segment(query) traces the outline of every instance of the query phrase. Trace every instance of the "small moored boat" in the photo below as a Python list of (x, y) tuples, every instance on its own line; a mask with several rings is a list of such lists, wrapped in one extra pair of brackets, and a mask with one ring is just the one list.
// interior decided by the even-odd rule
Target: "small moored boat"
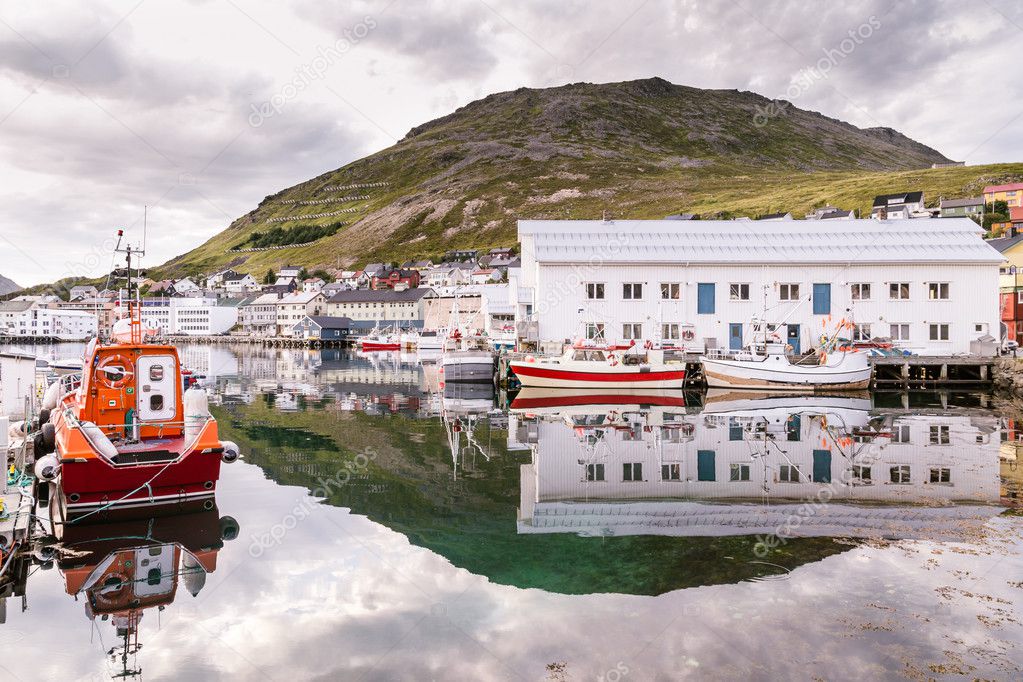
[(665, 363), (663, 350), (653, 348), (650, 342), (642, 348), (634, 345), (625, 350), (619, 350), (620, 346), (600, 346), (577, 343), (567, 349), (560, 358), (529, 358), (509, 364), (523, 386), (547, 388), (682, 388), (685, 383), (686, 373), (684, 363)]

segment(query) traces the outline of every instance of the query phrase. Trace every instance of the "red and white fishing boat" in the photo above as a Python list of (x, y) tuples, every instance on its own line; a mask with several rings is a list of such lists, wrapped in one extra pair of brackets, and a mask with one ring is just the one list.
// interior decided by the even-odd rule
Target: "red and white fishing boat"
[[(212, 505), (222, 461), (231, 462), (238, 458), (238, 446), (219, 439), (217, 422), (209, 412), (206, 392), (197, 386), (184, 390), (181, 362), (176, 347), (155, 342), (157, 329), (142, 326), (138, 301), (128, 301), (128, 316), (114, 324), (111, 343), (100, 343), (94, 338), (85, 349), (82, 374), (53, 383), (44, 397), (44, 408), (49, 409), (48, 424), (44, 424), (42, 444), (53, 453), (37, 457), (35, 471), (39, 480), (50, 483), (52, 507), (64, 521), (122, 509), (141, 508), (151, 511), (155, 505), (194, 506), (195, 502)], [(118, 242), (118, 251), (128, 253), (128, 271), (130, 275), (132, 248), (122, 251)]]
[(665, 362), (663, 350), (655, 348), (649, 341), (641, 347), (634, 344), (624, 348), (617, 344), (600, 345), (583, 342), (577, 342), (567, 349), (560, 358), (531, 358), (510, 362), (511, 368), (523, 386), (545, 388), (682, 388), (685, 383), (686, 373), (684, 363)]
[(396, 351), (400, 351), (403, 346), (401, 334), (395, 333), (388, 333), (378, 329), (374, 329), (367, 335), (359, 339), (359, 348), (364, 352)]

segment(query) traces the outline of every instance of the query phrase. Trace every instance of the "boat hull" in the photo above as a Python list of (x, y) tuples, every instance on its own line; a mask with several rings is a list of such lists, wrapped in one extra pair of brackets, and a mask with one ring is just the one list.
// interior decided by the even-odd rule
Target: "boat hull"
[(443, 371), (443, 380), (447, 383), (493, 383), (494, 377), (494, 365), (492, 361), (474, 360), (475, 361), (452, 362), (444, 361), (442, 365)]
[(589, 368), (570, 368), (541, 363), (513, 362), (511, 368), (523, 386), (541, 388), (595, 388), (608, 389), (619, 388), (632, 389), (643, 388), (650, 389), (661, 388), (678, 389), (684, 387), (686, 374), (685, 370), (657, 366), (646, 368), (622, 366), (608, 367), (599, 371)]
[(402, 349), (401, 343), (395, 342), (371, 342), (363, 341), (360, 345), (361, 350), (367, 352), (392, 351), (398, 351)]
[(834, 367), (801, 367), (783, 363), (754, 362), (738, 360), (719, 360), (706, 358), (700, 358), (707, 387), (716, 388), (747, 389), (781, 391), (843, 391), (869, 388), (872, 370), (869, 365), (844, 369), (840, 366)]

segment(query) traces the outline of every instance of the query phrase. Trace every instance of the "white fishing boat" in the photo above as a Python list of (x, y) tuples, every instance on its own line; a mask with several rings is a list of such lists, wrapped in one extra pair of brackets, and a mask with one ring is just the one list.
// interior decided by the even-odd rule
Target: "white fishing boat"
[(755, 319), (752, 324), (754, 341), (740, 351), (714, 349), (700, 359), (707, 386), (715, 388), (751, 389), (782, 391), (822, 391), (868, 389), (871, 380), (872, 368), (867, 354), (854, 349), (836, 350), (828, 354), (827, 349), (834, 346), (835, 338), (825, 342), (819, 350), (807, 355), (792, 355), (789, 347), (778, 339), (771, 325)]
[(662, 388), (683, 388), (686, 375), (685, 364), (664, 362), (664, 350), (654, 348), (649, 342), (643, 346), (634, 345), (624, 350), (619, 347), (576, 342), (558, 358), (531, 358), (510, 362), (511, 368), (523, 386), (545, 388), (601, 388), (605, 389)]
[(496, 355), (487, 343), (486, 337), (473, 334), (463, 334), (457, 329), (448, 336), (440, 363), (440, 372), (445, 383), (457, 382), (472, 383), (490, 383), (494, 382)]
[(446, 333), (442, 330), (424, 330), (419, 332), (416, 341), (416, 346), (419, 351), (434, 351), (439, 352), (443, 350)]

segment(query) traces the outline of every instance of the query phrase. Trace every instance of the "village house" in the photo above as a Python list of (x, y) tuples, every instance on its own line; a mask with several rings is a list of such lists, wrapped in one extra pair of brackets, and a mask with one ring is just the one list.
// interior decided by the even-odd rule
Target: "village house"
[(251, 336), (264, 337), (271, 337), (277, 334), (277, 315), (278, 303), (284, 294), (278, 293), (265, 293), (245, 300), (239, 307), (239, 323), (244, 333)]
[(1004, 201), (1010, 207), (1023, 207), (1023, 183), (1008, 184), (989, 186), (985, 187), (983, 191), (983, 197), (985, 202), (990, 205), (997, 201)]
[(500, 281), (502, 274), (500, 270), (489, 268), (482, 268), (471, 271), (470, 275), (470, 284), (485, 284)]
[(291, 336), (295, 325), (306, 316), (316, 316), (326, 314), (326, 297), (320, 292), (297, 292), (285, 296), (277, 301), (277, 335), (282, 336)]
[(422, 283), (428, 286), (452, 286), (469, 282), (469, 275), (473, 269), (463, 264), (457, 263), (445, 263), (435, 267), (426, 273)]
[(141, 317), (144, 324), (158, 325), (164, 334), (177, 335), (208, 336), (226, 333), (238, 322), (239, 310), (236, 302), (222, 302), (213, 297), (196, 295), (187, 297), (148, 297), (142, 299)]
[(221, 280), (220, 286), (229, 293), (234, 294), (241, 294), (259, 291), (260, 285), (253, 276), (249, 274), (233, 273), (224, 276)]
[(352, 329), (352, 320), (345, 317), (317, 316), (306, 316), (293, 327), (292, 335), (296, 337), (309, 340), (332, 341), (339, 341), (348, 337)]
[(288, 278), (295, 279), (299, 277), (303, 269), (303, 266), (285, 265), (278, 270), (277, 275), (278, 278)]
[(187, 277), (174, 281), (170, 293), (177, 296), (195, 296), (201, 294), (202, 289), (190, 278)]
[(873, 201), (871, 217), (877, 219), (883, 217), (892, 220), (920, 217), (931, 217), (924, 205), (924, 197), (922, 191), (909, 192), (876, 196)]
[(85, 298), (94, 298), (98, 296), (99, 292), (96, 287), (89, 285), (79, 285), (71, 288), (69, 294), (69, 301), (73, 301)]
[(308, 293), (317, 292), (321, 291), (326, 283), (321, 277), (312, 277), (302, 281), (302, 286), (303, 292)]
[(855, 212), (851, 210), (845, 210), (829, 205), (815, 209), (804, 217), (809, 220), (850, 220), (855, 219)]
[(940, 215), (943, 218), (956, 217), (975, 217), (980, 218), (984, 210), (984, 201), (982, 197), (974, 198), (946, 199), (940, 200)]
[(680, 341), (697, 350), (719, 347), (738, 348), (749, 342), (750, 320), (767, 312), (767, 323), (778, 322), (777, 332), (798, 354), (818, 345), (821, 335), (833, 333), (839, 319), (855, 324), (847, 333), (855, 339), (887, 338), (901, 348), (922, 354), (945, 355), (970, 352), (972, 342), (999, 335), (998, 276), (1002, 255), (983, 240), (981, 228), (969, 218), (949, 219), (937, 221), (893, 220), (858, 220), (845, 223), (839, 237), (820, 221), (785, 221), (738, 233), (725, 221), (609, 221), (521, 220), (518, 225), (523, 263), (517, 284), (532, 292), (526, 321), (535, 323), (538, 341), (558, 344), (582, 336), (602, 336), (609, 341)]
[(422, 327), (425, 313), (424, 301), (435, 296), (435, 292), (431, 288), (419, 287), (400, 291), (386, 289), (380, 290), (362, 290), (338, 292), (327, 301), (327, 314), (334, 317), (348, 317), (356, 323), (365, 322), (382, 325), (395, 325), (403, 327), (414, 326)]
[(373, 274), (370, 286), (373, 290), (388, 289), (405, 289), (417, 287), (420, 282), (420, 272), (416, 270), (393, 269), (379, 271)]
[(774, 213), (761, 215), (755, 219), (758, 221), (780, 221), (793, 220), (791, 213), (785, 212), (781, 213)]

